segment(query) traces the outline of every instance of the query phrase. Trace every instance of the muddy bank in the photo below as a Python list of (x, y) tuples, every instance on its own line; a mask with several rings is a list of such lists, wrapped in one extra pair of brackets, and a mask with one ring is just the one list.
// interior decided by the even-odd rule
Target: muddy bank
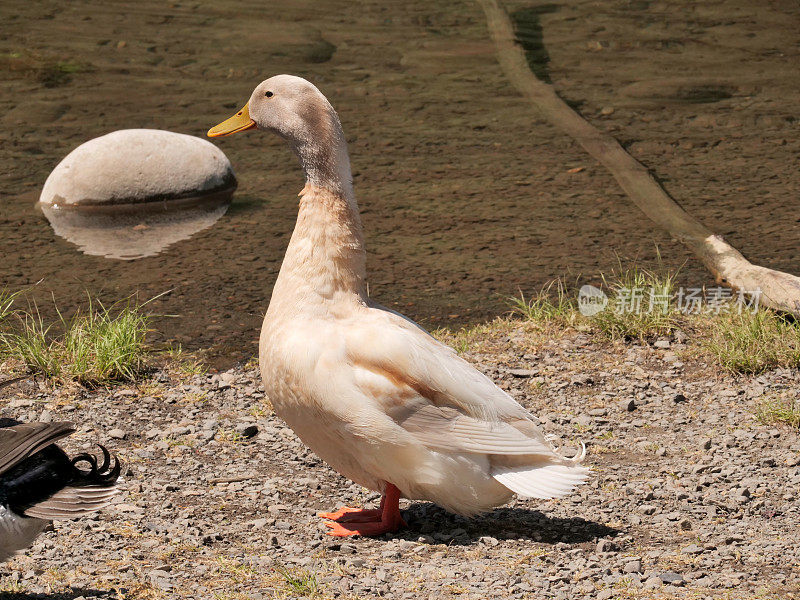
[[(164, 337), (194, 348), (212, 347), (229, 361), (249, 357), (293, 223), (301, 177), (294, 158), (279, 140), (257, 132), (218, 141), (235, 167), (241, 185), (229, 211), (215, 226), (171, 247), (164, 254), (127, 263), (83, 255), (55, 234), (32, 206), (48, 173), (67, 152), (87, 139), (121, 128), (152, 127), (200, 135), (246, 101), (254, 85), (270, 74), (290, 71), (315, 81), (338, 109), (350, 144), (357, 195), (363, 211), (368, 245), (371, 295), (430, 326), (476, 321), (504, 310), (503, 298), (565, 274), (594, 276), (617, 265), (617, 256), (653, 259), (657, 243), (668, 267), (682, 267), (682, 279), (691, 286), (711, 282), (696, 261), (632, 208), (609, 176), (569, 140), (538, 120), (501, 74), (479, 8), (471, 2), (271, 3), (217, 2), (212, 5), (141, 2), (134, 7), (102, 3), (9, 2), (0, 8), (6, 28), (0, 40), (0, 78), (6, 91), (0, 98), (0, 154), (4, 167), (0, 182), (0, 281), (14, 290), (42, 280), (33, 294), (52, 315), (50, 295), (68, 312), (90, 292), (109, 302), (137, 291), (146, 298), (170, 289), (154, 309), (177, 316), (158, 323)], [(798, 272), (798, 123), (796, 115), (799, 8), (791, 2), (773, 2), (767, 9), (734, 0), (696, 6), (692, 3), (614, 2), (601, 7), (581, 1), (562, 6), (509, 2), (534, 68), (586, 117), (618, 138), (637, 159), (648, 165), (681, 204), (756, 262), (791, 272)]]

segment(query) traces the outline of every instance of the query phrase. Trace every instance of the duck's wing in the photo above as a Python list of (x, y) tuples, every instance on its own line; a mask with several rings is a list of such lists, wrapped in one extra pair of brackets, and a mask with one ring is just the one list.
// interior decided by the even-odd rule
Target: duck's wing
[(23, 460), (58, 440), (67, 436), (75, 431), (74, 424), (67, 422), (41, 423), (31, 423), (23, 424), (9, 420), (3, 420), (0, 424), (0, 475), (12, 468)]
[[(75, 432), (74, 424), (67, 422), (43, 423), (22, 423), (4, 418), (0, 423), (0, 475), (3, 479), (0, 491), (9, 505), (25, 516), (46, 519), (73, 518), (90, 514), (106, 506), (119, 491), (116, 484), (121, 468), (116, 456), (112, 466), (111, 455), (101, 446), (104, 461), (99, 466), (95, 457), (88, 454), (82, 454), (71, 459), (53, 443)], [(78, 469), (76, 463), (89, 463), (89, 470)]]
[(382, 393), (384, 411), (408, 431), (430, 446), (505, 455), (552, 454), (552, 448), (531, 414), (488, 378), (459, 356), (450, 348), (439, 342), (415, 324), (396, 314), (380, 307), (369, 311), (368, 317), (348, 329), (347, 350), (353, 366), (381, 376), (389, 385)]
[(367, 312), (367, 316), (351, 328), (349, 348), (357, 353), (354, 359), (367, 361), (372, 367), (394, 375), (404, 382), (411, 385), (435, 405), (454, 407), (468, 416), (483, 420), (496, 421), (511, 419), (529, 420), (532, 416), (509, 395), (497, 386), (486, 376), (456, 354), (454, 350), (435, 339), (420, 326), (402, 315), (375, 303)]

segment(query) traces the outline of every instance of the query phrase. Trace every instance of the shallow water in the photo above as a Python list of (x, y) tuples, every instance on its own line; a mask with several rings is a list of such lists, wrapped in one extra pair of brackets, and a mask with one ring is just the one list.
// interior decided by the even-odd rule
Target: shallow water
[[(57, 235), (33, 207), (45, 178), (64, 155), (84, 141), (116, 129), (151, 126), (200, 136), (243, 104), (258, 81), (278, 72), (296, 73), (315, 81), (339, 111), (351, 150), (356, 191), (366, 230), (370, 294), (428, 326), (476, 322), (507, 310), (505, 298), (521, 289), (529, 293), (558, 275), (592, 282), (626, 258), (654, 259), (657, 244), (667, 267), (681, 269), (682, 281), (693, 286), (711, 282), (702, 266), (629, 203), (613, 179), (566, 137), (542, 121), (499, 70), (480, 9), (473, 2), (270, 2), (220, 2), (182, 6), (143, 0), (134, 6), (91, 2), (9, 2), (0, 7), (5, 29), (0, 44), (0, 157), (4, 166), (0, 181), (0, 281), (14, 289), (30, 286), (43, 311), (51, 310), (50, 293), (65, 312), (83, 302), (87, 291), (111, 302), (137, 291), (143, 299), (171, 289), (154, 304), (157, 312), (180, 316), (157, 323), (163, 337), (194, 348), (209, 348), (229, 360), (249, 357), (255, 349), (260, 322), (296, 216), (296, 196), (303, 184), (296, 161), (280, 140), (256, 131), (216, 141), (230, 158), (241, 184), (228, 211), (216, 224), (149, 257), (123, 262), (85, 254)], [(800, 272), (798, 205), (800, 140), (794, 100), (799, 94), (800, 10), (795, 3), (777, 2), (767, 11), (743, 1), (658, 3), (625, 1), (604, 3), (574, 2), (556, 5), (506, 1), (520, 29), (531, 66), (590, 121), (615, 136), (658, 177), (680, 204), (756, 262), (788, 271)]]

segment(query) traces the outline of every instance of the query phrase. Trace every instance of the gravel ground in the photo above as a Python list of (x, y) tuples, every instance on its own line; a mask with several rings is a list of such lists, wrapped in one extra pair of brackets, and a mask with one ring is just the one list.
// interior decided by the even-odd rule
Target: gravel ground
[(547, 338), (514, 330), (494, 334), (480, 349), (464, 355), (539, 416), (565, 450), (585, 440), (596, 476), (572, 497), (557, 501), (518, 500), (473, 521), (455, 517), (428, 503), (402, 504), (409, 529), (389, 538), (336, 540), (325, 535), (315, 513), (347, 504), (375, 503), (379, 496), (346, 481), (311, 454), (272, 413), (252, 364), (216, 374), (192, 374), (170, 364), (137, 386), (105, 390), (55, 389), (28, 379), (0, 391), (1, 415), (31, 420), (66, 419), (81, 424), (70, 449), (87, 448), (98, 440), (114, 448), (125, 461), (125, 495), (95, 519), (58, 523), (25, 554), (0, 567), (2, 598), (178, 598), (259, 599), (309, 596), (327, 598), (553, 598), (557, 599), (662, 598), (800, 598), (799, 432), (783, 425), (762, 425), (753, 413), (760, 398), (800, 391), (798, 371), (777, 370), (757, 377), (733, 377), (684, 354), (685, 344), (663, 341), (657, 347), (604, 343), (579, 333)]

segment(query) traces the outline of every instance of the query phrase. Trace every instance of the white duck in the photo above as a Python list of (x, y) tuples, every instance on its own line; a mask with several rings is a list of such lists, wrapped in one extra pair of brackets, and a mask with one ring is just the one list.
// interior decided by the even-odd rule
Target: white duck
[(286, 140), (298, 156), (307, 180), (299, 204), (299, 215), (266, 313), (260, 339), (260, 367), (266, 391), (276, 411), (308, 446), (338, 472), (367, 488), (383, 492), (380, 510), (361, 510), (345, 507), (333, 513), (323, 513), (332, 536), (375, 535), (395, 531), (404, 525), (398, 506), (399, 497), (432, 501), (457, 514), (473, 515), (509, 501), (513, 494), (544, 499), (564, 496), (587, 477), (589, 469), (579, 464), (584, 455), (570, 460), (556, 453), (530, 414), (494, 383), (410, 320), (368, 299), (365, 288), (365, 252), (358, 208), (353, 193), (348, 151), (339, 119), (331, 104), (313, 84), (297, 76), (277, 75), (259, 84), (242, 110), (207, 133), (212, 138), (255, 128), (272, 131)]

